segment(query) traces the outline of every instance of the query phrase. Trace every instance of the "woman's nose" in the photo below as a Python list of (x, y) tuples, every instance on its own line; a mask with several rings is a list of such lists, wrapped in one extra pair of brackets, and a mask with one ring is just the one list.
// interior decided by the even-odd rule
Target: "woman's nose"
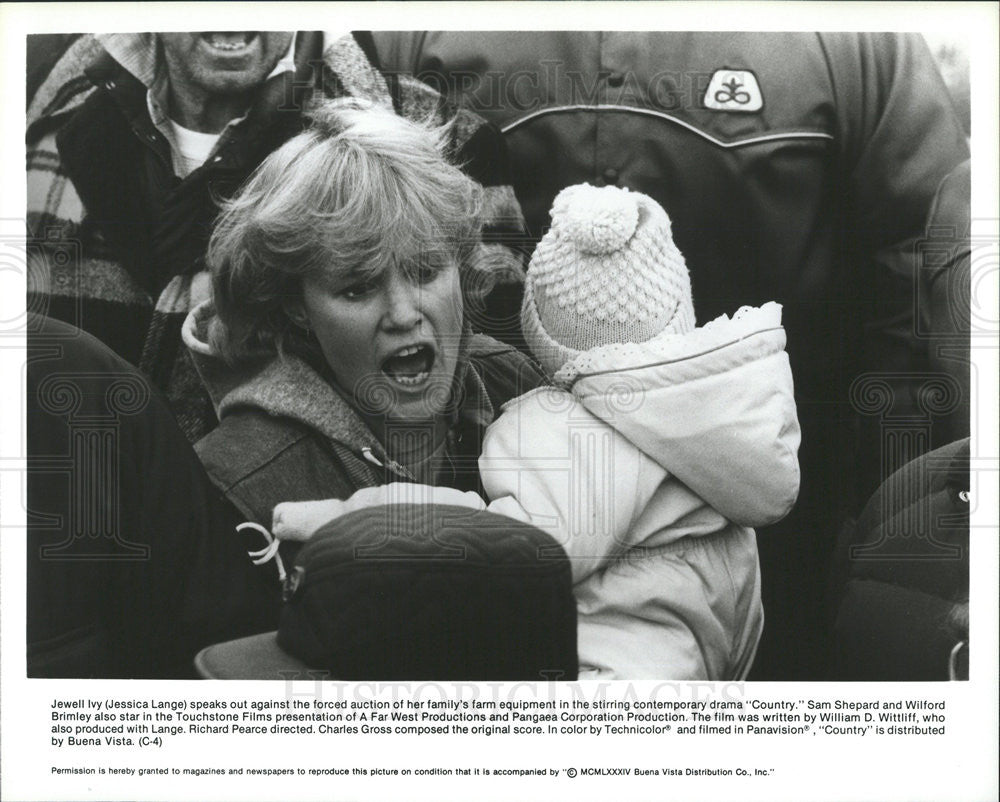
[(422, 318), (420, 307), (420, 288), (406, 277), (398, 272), (387, 281), (386, 290), (386, 297), (385, 324), (392, 329), (410, 329), (419, 324)]

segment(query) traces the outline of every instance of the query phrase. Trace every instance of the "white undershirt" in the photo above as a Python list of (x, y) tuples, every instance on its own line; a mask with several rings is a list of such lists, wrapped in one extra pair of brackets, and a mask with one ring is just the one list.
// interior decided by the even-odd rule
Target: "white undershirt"
[(184, 178), (200, 166), (205, 163), (220, 137), (222, 133), (204, 133), (191, 130), (180, 125), (168, 117), (169, 124), (173, 134), (174, 156), (174, 170), (180, 178)]

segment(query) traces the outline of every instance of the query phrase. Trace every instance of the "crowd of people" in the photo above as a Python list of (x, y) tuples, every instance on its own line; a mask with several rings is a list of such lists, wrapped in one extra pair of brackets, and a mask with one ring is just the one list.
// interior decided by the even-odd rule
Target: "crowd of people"
[[(462, 637), (488, 651), (471, 627), (509, 631), (511, 616), (551, 623), (553, 643), (574, 643), (580, 679), (947, 679), (955, 648), (967, 643), (968, 510), (960, 495), (968, 461), (968, 139), (926, 46), (918, 35), (706, 33), (210, 33), (37, 37), (29, 43), (28, 175), (29, 451), (28, 675), (187, 677), (204, 646), (284, 629), (296, 615), (322, 616), (303, 591), (321, 545), (387, 522), (385, 510), (429, 504), (472, 539), (511, 543), (530, 528), (549, 560), (569, 560), (571, 618), (558, 600), (500, 610), (494, 596), (469, 594), (478, 616), (451, 615), (436, 589), (395, 609), (401, 620), (434, 615), (449, 638), (398, 648), (455, 655), (454, 676), (474, 679)], [(572, 678), (575, 670), (551, 651), (527, 648), (516, 666), (504, 639), (496, 659), (519, 678)], [(517, 561), (515, 572), (529, 587), (544, 566)], [(431, 536), (409, 562), (440, 558)], [(430, 584), (417, 568), (398, 581)], [(947, 498), (949, 517), (930, 512)]]

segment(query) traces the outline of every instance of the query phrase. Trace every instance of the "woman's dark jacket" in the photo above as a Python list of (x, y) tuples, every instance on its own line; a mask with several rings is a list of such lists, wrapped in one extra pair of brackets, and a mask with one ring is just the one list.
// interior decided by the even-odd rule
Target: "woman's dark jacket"
[[(206, 316), (211, 313), (207, 304), (191, 313), (182, 333), (220, 417), (220, 425), (195, 446), (213, 482), (248, 519), (270, 528), (273, 507), (280, 502), (347, 497), (360, 488), (413, 479), (405, 469), (394, 463), (348, 402), (304, 359), (290, 353), (237, 370), (227, 365), (213, 353), (202, 335)], [(520, 351), (483, 335), (470, 335), (467, 361), (460, 363), (459, 402), (448, 445), (453, 474), (443, 482), (461, 490), (480, 490), (477, 465), (482, 434), (502, 404), (546, 381), (537, 367)]]

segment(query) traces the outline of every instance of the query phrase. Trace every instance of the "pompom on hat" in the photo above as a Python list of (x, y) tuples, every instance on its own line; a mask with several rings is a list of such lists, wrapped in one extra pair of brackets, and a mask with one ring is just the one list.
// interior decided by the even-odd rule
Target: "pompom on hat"
[(695, 323), (689, 274), (683, 258), (673, 240), (669, 218), (660, 205), (647, 195), (622, 188), (580, 184), (563, 189), (556, 198), (551, 211), (552, 223), (530, 260), (521, 315), (524, 337), (534, 356), (551, 377), (566, 363), (592, 348), (615, 343), (640, 343), (692, 331)]

